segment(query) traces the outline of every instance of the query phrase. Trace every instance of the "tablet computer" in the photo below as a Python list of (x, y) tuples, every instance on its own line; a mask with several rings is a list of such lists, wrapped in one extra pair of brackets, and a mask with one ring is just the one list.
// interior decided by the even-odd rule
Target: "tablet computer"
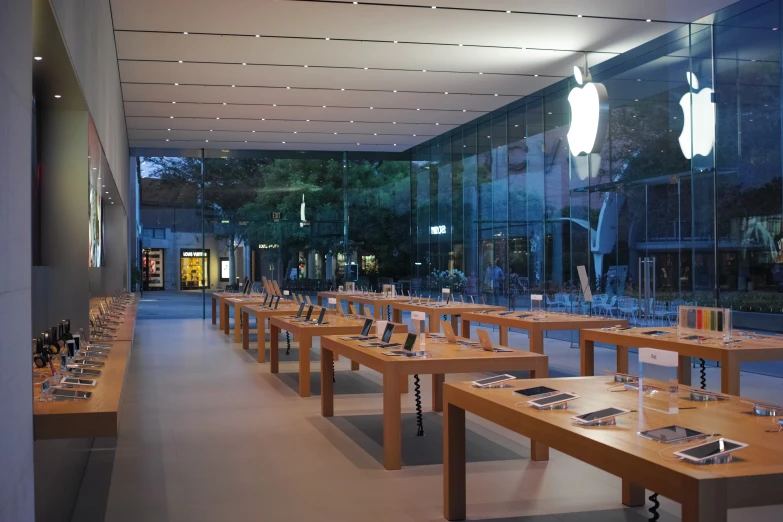
[(688, 462), (696, 463), (700, 463), (706, 460), (724, 456), (732, 452), (748, 447), (748, 444), (743, 443), (723, 438), (714, 441), (708, 442), (686, 449), (672, 453), (677, 456)]

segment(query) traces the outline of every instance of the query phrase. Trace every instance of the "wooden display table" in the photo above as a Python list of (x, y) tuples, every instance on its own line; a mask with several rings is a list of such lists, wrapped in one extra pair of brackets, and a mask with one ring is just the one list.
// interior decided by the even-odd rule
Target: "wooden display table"
[[(92, 398), (84, 401), (39, 402), (40, 385), (34, 386), (33, 409), (34, 440), (51, 439), (116, 437), (118, 433), (124, 381), (131, 355), (133, 331), (139, 300), (137, 294), (132, 304), (128, 306), (119, 331), (131, 333), (128, 340), (96, 340), (95, 342), (108, 343), (112, 346), (110, 355), (105, 361), (96, 388), (77, 388), (86, 391), (94, 392)], [(35, 371), (37, 376), (51, 375), (48, 368)], [(59, 359), (55, 355), (54, 367), (59, 367)]]
[[(594, 342), (617, 345), (617, 372), (628, 373), (628, 347), (648, 347), (677, 352), (679, 356), (678, 381), (683, 384), (691, 384), (691, 357), (695, 357), (718, 361), (721, 363), (721, 392), (735, 395), (740, 395), (740, 364), (744, 362), (783, 361), (783, 337), (758, 335), (758, 339), (743, 338), (735, 332), (732, 339), (739, 341), (727, 344), (720, 338), (707, 340), (702, 342), (685, 340), (677, 332), (677, 328), (644, 327), (620, 331), (588, 329), (581, 332), (581, 374), (589, 376), (594, 374)], [(647, 335), (643, 332), (660, 331), (668, 333), (661, 336)]]
[(393, 308), (394, 304), (400, 302), (409, 302), (411, 298), (402, 296), (392, 297), (385, 297), (377, 295), (367, 294), (349, 294), (348, 302), (357, 304), (358, 308), (357, 312), (364, 315), (364, 307), (368, 305), (373, 307), (375, 320), (383, 320), (389, 316), (384, 317), (383, 312), (385, 307), (390, 309), (392, 314), (391, 320), (396, 323), (402, 323), (402, 310)]
[[(234, 335), (234, 342), (240, 342), (242, 329), (240, 325), (241, 306), (251, 304), (263, 304), (265, 299), (263, 296), (259, 297), (255, 296), (240, 296), (227, 297), (223, 298), (220, 317), (224, 333), (228, 335), (230, 331), (231, 322), (229, 316), (229, 307), (233, 307), (234, 311), (234, 319), (233, 323)], [(281, 298), (280, 305), (294, 301), (283, 301)], [(225, 314), (225, 322), (222, 321)]]
[[(432, 374), (432, 411), (442, 411), (442, 390), (446, 373), (460, 373), (529, 370), (532, 376), (545, 378), (548, 374), (548, 360), (546, 356), (518, 350), (507, 352), (490, 352), (474, 348), (467, 349), (460, 345), (441, 342), (427, 337), (425, 348), (428, 353), (428, 358), (389, 357), (381, 352), (401, 349), (401, 347), (388, 349), (360, 346), (363, 341), (344, 341), (338, 336), (332, 335), (321, 339), (321, 410), (324, 417), (331, 417), (334, 412), (334, 396), (332, 378), (332, 364), (333, 354), (343, 355), (382, 374), (383, 380), (384, 468), (391, 470), (401, 469), (401, 417), (400, 384), (402, 376), (407, 383), (407, 376), (417, 374)], [(406, 336), (402, 334), (395, 334), (392, 339), (397, 343), (404, 343)], [(420, 350), (417, 339), (416, 350)]]
[[(122, 322), (118, 325), (109, 325), (117, 329), (114, 331), (105, 331), (115, 337), (106, 341), (132, 341), (134, 334), (136, 315), (140, 298), (136, 295), (132, 304), (127, 306)], [(90, 303), (90, 309), (96, 316), (100, 315), (99, 304), (103, 298), (91, 298)]]
[(407, 300), (394, 302), (392, 305), (393, 310), (416, 312), (423, 312), (427, 315), (429, 324), (429, 333), (435, 333), (440, 332), (441, 328), (440, 321), (440, 316), (449, 314), (454, 332), (458, 332), (458, 320), (459, 316), (470, 312), (475, 312), (480, 310), (499, 311), (506, 310), (502, 307), (477, 304), (461, 303), (452, 302), (447, 305), (431, 301), (419, 304), (411, 302), (409, 298)]
[(217, 292), (215, 293), (210, 293), (211, 299), (211, 314), (212, 324), (215, 326), (219, 310), (220, 322), (219, 328), (225, 331), (225, 326), (224, 322), (228, 320), (226, 316), (228, 313), (227, 308), (224, 314), (223, 305), (223, 300), (227, 298), (240, 297), (242, 294), (235, 292), (234, 293), (228, 292)]
[[(735, 397), (727, 401), (705, 403), (682, 400), (679, 415), (669, 415), (645, 409), (642, 415), (634, 411), (638, 408), (638, 395), (633, 392), (608, 392), (610, 379), (603, 376), (511, 382), (514, 389), (541, 385), (575, 393), (581, 397), (571, 402), (568, 410), (539, 411), (529, 407), (514, 405), (525, 399), (506, 389), (483, 390), (470, 387), (469, 383), (447, 383), (444, 387), (444, 517), (448, 520), (465, 520), (466, 513), (465, 413), (469, 412), (564, 453), (621, 478), (622, 482), (622, 503), (628, 506), (644, 506), (646, 488), (682, 504), (682, 522), (726, 522), (728, 509), (783, 503), (783, 447), (780, 443), (780, 434), (767, 432), (774, 427), (769, 417), (755, 417), (749, 414), (752, 407)], [(637, 436), (638, 431), (668, 426), (676, 424), (706, 433), (719, 433), (726, 438), (750, 444), (748, 448), (738, 451), (732, 463), (701, 466), (663, 458), (658, 452), (669, 447), (664, 455), (670, 459), (679, 446), (662, 444)], [(617, 426), (585, 427), (575, 425), (570, 417), (613, 406), (629, 409), (632, 413), (617, 418)], [(539, 448), (532, 455), (533, 460), (547, 460)]]
[[(256, 321), (257, 341), (257, 348), (258, 352), (257, 359), (259, 363), (266, 363), (266, 345), (265, 341), (266, 331), (266, 320), (272, 317), (283, 316), (295, 316), (300, 306), (293, 301), (282, 301), (277, 309), (266, 307), (259, 305), (242, 305), (240, 309), (243, 324), (242, 331), (242, 339), (243, 349), (249, 349), (249, 317), (254, 317)], [(313, 316), (317, 318), (320, 311), (321, 307), (314, 307)], [(334, 312), (327, 309), (327, 318)], [(305, 314), (307, 307), (305, 307)]]
[[(365, 319), (354, 319), (333, 315), (328, 317), (328, 324), (318, 325), (313, 322), (306, 323), (283, 317), (269, 317), (270, 345), (270, 373), (278, 373), (279, 367), (279, 335), (281, 330), (288, 331), (299, 343), (299, 393), (301, 397), (310, 397), (310, 351), (314, 337), (330, 335), (357, 335), (361, 332)], [(394, 331), (407, 332), (407, 326), (403, 324), (396, 324)], [(359, 370), (358, 362), (352, 360), (351, 370)], [(331, 369), (331, 359), (329, 365)]]
[(509, 328), (527, 330), (529, 334), (530, 351), (536, 353), (544, 353), (544, 335), (545, 331), (566, 330), (578, 330), (586, 328), (600, 328), (608, 326), (627, 326), (627, 320), (602, 317), (550, 312), (539, 313), (527, 311), (515, 311), (509, 314), (507, 312), (467, 313), (462, 315), (462, 337), (470, 338), (471, 323), (474, 322), (495, 325), (499, 326), (499, 341), (501, 346), (508, 346), (508, 334)]

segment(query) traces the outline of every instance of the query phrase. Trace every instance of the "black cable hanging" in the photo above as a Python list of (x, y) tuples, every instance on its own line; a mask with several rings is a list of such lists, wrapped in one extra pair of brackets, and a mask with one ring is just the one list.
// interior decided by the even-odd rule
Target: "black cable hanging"
[(658, 500), (658, 493), (654, 493), (648, 498), (653, 503), (652, 507), (647, 510), (652, 515), (649, 519), (650, 522), (655, 522), (659, 520), (660, 516), (658, 512), (658, 507), (660, 506), (660, 502)]
[(391, 306), (387, 306), (387, 321), (391, 322), (392, 311)]
[(706, 377), (705, 360), (702, 358), (700, 358), (700, 373), (701, 389), (706, 389)]
[(287, 348), (285, 354), (288, 355), (290, 354), (291, 344), (289, 331), (286, 331), (286, 338)]
[(334, 356), (333, 354), (332, 363), (332, 368), (333, 378), (333, 382), (336, 382), (335, 373), (335, 365)]
[(415, 401), (416, 405), (417, 429), (417, 436), (424, 436), (423, 422), (423, 418), (421, 400), (420, 382), (419, 375), (415, 373), (414, 378)]

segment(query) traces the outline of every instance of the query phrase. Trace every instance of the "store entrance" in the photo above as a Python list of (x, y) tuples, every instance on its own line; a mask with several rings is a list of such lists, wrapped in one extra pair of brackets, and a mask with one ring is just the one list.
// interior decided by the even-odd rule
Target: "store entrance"
[(180, 253), (180, 289), (183, 290), (209, 288), (209, 261), (210, 253), (209, 249), (201, 250), (186, 250), (182, 249)]

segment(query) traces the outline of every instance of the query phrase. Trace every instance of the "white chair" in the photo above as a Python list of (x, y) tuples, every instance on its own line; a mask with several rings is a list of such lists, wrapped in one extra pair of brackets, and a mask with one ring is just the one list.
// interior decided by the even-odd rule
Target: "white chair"
[(599, 313), (603, 313), (603, 315), (610, 317), (614, 317), (613, 311), (616, 307), (617, 299), (617, 295), (611, 297), (611, 299), (600, 304), (594, 305), (594, 307), (598, 309)]
[(635, 319), (639, 310), (637, 299), (623, 296), (618, 298), (618, 310), (621, 316), (628, 317), (632, 321)]
[(558, 301), (556, 295), (554, 301), (550, 299), (550, 298), (548, 294), (544, 294), (545, 296), (546, 302), (546, 306), (548, 310), (552, 310), (554, 308), (559, 310), (559, 308), (561, 305)]

